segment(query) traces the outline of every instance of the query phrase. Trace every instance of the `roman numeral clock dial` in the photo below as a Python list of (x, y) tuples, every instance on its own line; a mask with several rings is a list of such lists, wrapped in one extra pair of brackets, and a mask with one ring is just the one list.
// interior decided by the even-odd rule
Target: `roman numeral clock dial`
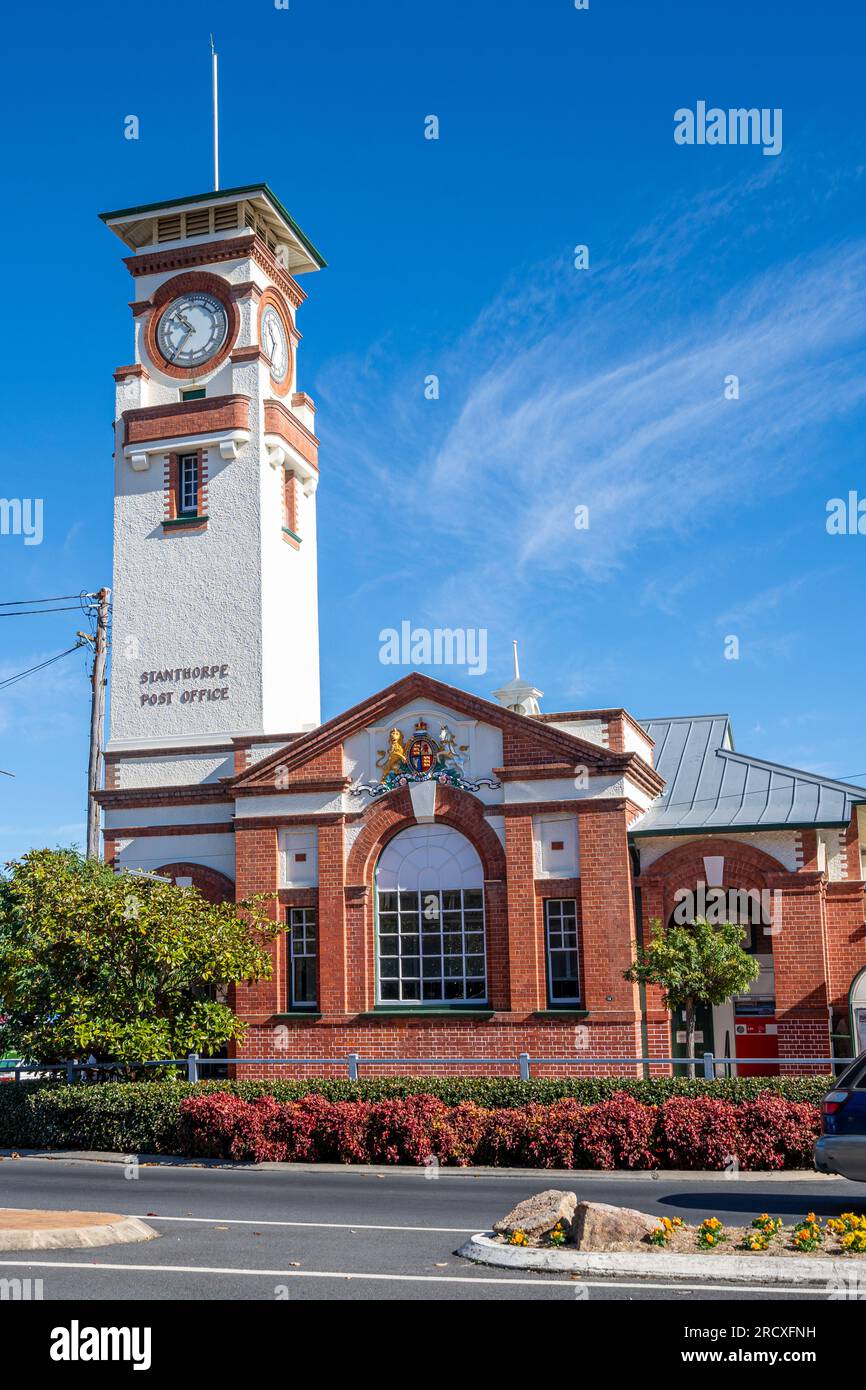
[(157, 330), (157, 344), (167, 362), (174, 366), (190, 368), (202, 365), (210, 360), (224, 344), (228, 331), (228, 319), (225, 307), (215, 295), (201, 292), (187, 294), (172, 301), (161, 316)]

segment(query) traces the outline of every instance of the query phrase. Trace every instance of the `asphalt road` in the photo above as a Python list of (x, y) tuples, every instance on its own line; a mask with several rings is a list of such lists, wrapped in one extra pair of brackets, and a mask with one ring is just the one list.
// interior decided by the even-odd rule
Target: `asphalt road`
[(866, 1210), (866, 1185), (823, 1179), (700, 1178), (641, 1175), (600, 1175), (587, 1179), (555, 1174), (441, 1171), (433, 1180), (421, 1169), (204, 1168), (141, 1164), (132, 1168), (87, 1160), (0, 1159), (0, 1206), (105, 1210), (143, 1217), (161, 1234), (159, 1241), (99, 1250), (0, 1254), (0, 1277), (41, 1278), (44, 1300), (466, 1300), (737, 1300), (825, 1299), (827, 1295), (760, 1288), (747, 1290), (656, 1280), (578, 1280), (542, 1273), (497, 1270), (464, 1262), (454, 1253), (471, 1233), (486, 1229), (515, 1203), (544, 1186), (567, 1186), (583, 1196), (695, 1221), (714, 1214), (735, 1225), (763, 1211), (789, 1220), (812, 1209), (825, 1218), (849, 1209)]

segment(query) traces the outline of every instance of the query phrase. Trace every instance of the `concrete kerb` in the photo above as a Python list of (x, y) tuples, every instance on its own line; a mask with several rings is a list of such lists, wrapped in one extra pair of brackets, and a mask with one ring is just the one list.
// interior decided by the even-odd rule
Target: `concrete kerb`
[[(729, 1183), (780, 1183), (805, 1182), (821, 1184), (843, 1181), (838, 1175), (820, 1173), (810, 1169), (779, 1171), (738, 1171), (735, 1175), (725, 1170), (591, 1170), (482, 1166), (459, 1167), (444, 1165), (437, 1170), (439, 1177), (514, 1177), (526, 1179), (561, 1180), (571, 1183), (602, 1182), (675, 1182), (720, 1180)], [(420, 1166), (412, 1164), (362, 1164), (234, 1161), (225, 1159), (188, 1158), (174, 1155), (104, 1151), (88, 1151), (0, 1148), (0, 1158), (38, 1159), (56, 1161), (125, 1164), (135, 1161), (155, 1166), (323, 1172), (327, 1173), (361, 1171), (385, 1175), (417, 1174)]]
[(579, 1276), (690, 1279), (708, 1280), (719, 1284), (800, 1285), (826, 1289), (828, 1285), (845, 1285), (853, 1270), (860, 1269), (866, 1276), (866, 1263), (849, 1259), (782, 1257), (775, 1256), (676, 1254), (660, 1250), (645, 1254), (637, 1252), (598, 1253), (511, 1246), (497, 1242), (490, 1233), (476, 1233), (457, 1253), (475, 1263), (505, 1268), (575, 1274)]
[(127, 1217), (114, 1213), (55, 1210), (0, 1208), (0, 1251), (79, 1249), (134, 1243), (157, 1239), (159, 1234), (138, 1217)]

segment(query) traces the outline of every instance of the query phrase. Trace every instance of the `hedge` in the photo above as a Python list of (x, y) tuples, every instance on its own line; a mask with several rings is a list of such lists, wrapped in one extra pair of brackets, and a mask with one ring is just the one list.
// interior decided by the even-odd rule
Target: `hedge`
[(828, 1078), (740, 1078), (713, 1082), (662, 1077), (647, 1081), (607, 1077), (537, 1080), (522, 1083), (514, 1078), (402, 1077), (360, 1080), (326, 1079), (189, 1083), (178, 1081), (76, 1085), (41, 1081), (0, 1084), (0, 1147), (78, 1149), (167, 1154), (180, 1152), (178, 1125), (181, 1102), (189, 1096), (225, 1093), (249, 1100), (268, 1094), (280, 1102), (296, 1101), (313, 1094), (331, 1100), (376, 1102), (426, 1093), (453, 1108), (467, 1101), (489, 1110), (513, 1109), (573, 1100), (583, 1105), (597, 1104), (622, 1093), (648, 1105), (659, 1105), (674, 1097), (704, 1098), (742, 1103), (767, 1095), (817, 1105), (830, 1086)]
[(445, 1164), (597, 1169), (730, 1168), (734, 1160), (742, 1170), (776, 1170), (807, 1167), (821, 1124), (817, 1107), (766, 1093), (754, 1100), (738, 1102), (713, 1098), (671, 1097), (660, 1105), (647, 1105), (622, 1092), (591, 1106), (566, 1098), (549, 1105), (534, 1103), (517, 1108), (486, 1109), (469, 1100), (451, 1107), (430, 1094), (375, 1101), (331, 1101), (318, 1094), (283, 1103), (266, 1094), (250, 1100), (225, 1092), (188, 1096), (181, 1102), (179, 1128), (181, 1150), (186, 1156), (244, 1161)]

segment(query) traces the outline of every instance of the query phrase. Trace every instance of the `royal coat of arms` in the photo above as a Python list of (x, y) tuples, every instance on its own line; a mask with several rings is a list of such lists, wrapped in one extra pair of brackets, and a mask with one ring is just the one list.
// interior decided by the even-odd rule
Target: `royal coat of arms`
[(387, 748), (379, 750), (376, 765), (381, 775), (380, 782), (356, 783), (355, 790), (379, 797), (396, 788), (422, 781), (434, 780), (467, 790), (475, 791), (484, 785), (495, 788), (501, 784), (490, 778), (472, 779), (466, 775), (468, 745), (458, 745), (455, 736), (447, 724), (441, 721), (438, 739), (432, 735), (425, 720), (419, 717), (410, 736), (406, 738), (397, 726), (389, 730)]

